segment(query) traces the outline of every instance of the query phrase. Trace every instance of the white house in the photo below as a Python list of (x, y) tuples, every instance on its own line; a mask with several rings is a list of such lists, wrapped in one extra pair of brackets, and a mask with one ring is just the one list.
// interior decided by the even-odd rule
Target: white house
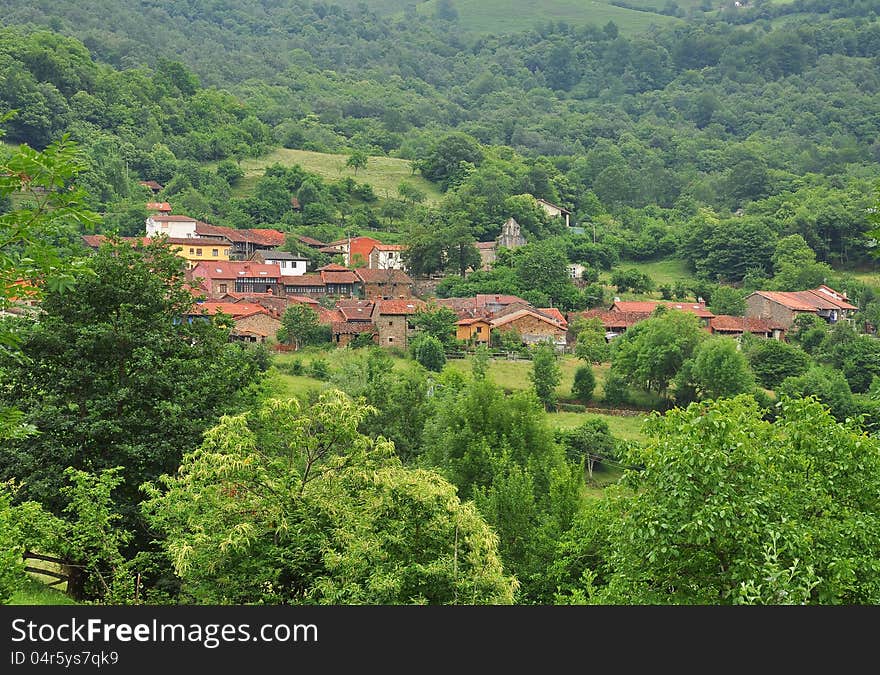
[(308, 259), (289, 252), (270, 250), (256, 252), (251, 259), (270, 265), (277, 264), (281, 271), (281, 276), (300, 276), (306, 274)]
[(536, 200), (541, 207), (550, 215), (553, 217), (564, 217), (566, 227), (570, 227), (570, 218), (571, 212), (568, 210), (543, 199), (538, 199)]
[(369, 255), (368, 268), (373, 269), (387, 270), (391, 269), (404, 270), (405, 268), (402, 257), (402, 253), (405, 247), (401, 245), (377, 244), (373, 246)]
[(197, 220), (191, 217), (182, 215), (172, 215), (161, 213), (153, 213), (146, 220), (146, 236), (151, 237), (161, 235), (166, 235), (170, 238), (189, 238), (197, 236), (196, 231)]

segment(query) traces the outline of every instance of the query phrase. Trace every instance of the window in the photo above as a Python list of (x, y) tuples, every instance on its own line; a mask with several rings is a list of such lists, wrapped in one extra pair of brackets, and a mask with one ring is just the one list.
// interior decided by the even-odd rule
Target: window
[(388, 323), (389, 327), (393, 326), (393, 321), (389, 321)]
[(226, 293), (227, 291), (227, 284), (219, 284), (218, 288), (220, 293)]
[(219, 249), (212, 249), (212, 256), (215, 257), (219, 257)]
[(476, 331), (477, 334), (481, 334), (482, 332), (482, 328), (481, 326), (477, 326)]
[(193, 255), (194, 253), (194, 248), (191, 247), (189, 250), (190, 255)]
[(202, 256), (202, 250), (201, 248), (197, 248), (196, 251), (196, 255), (198, 256)]
[(393, 341), (393, 337), (389, 337), (388, 340), (389, 343), (392, 343)]

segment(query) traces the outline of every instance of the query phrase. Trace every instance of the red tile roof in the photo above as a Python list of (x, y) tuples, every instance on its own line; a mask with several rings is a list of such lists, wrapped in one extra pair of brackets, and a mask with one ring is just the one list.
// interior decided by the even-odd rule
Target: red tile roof
[(375, 244), (371, 250), (386, 251), (404, 251), (407, 247), (403, 245), (385, 244)]
[(213, 225), (196, 220), (196, 234), (204, 236), (221, 236), (238, 243), (249, 243), (262, 246), (279, 246), (285, 243), (285, 233), (272, 229), (237, 229)]
[(384, 270), (364, 268), (357, 268), (354, 271), (363, 283), (376, 283), (411, 284), (412, 280), (404, 271), (394, 269)]
[(417, 311), (426, 307), (426, 302), (416, 299), (400, 299), (396, 300), (376, 300), (376, 313), (380, 315), (406, 315), (415, 314)]
[(321, 278), (327, 283), (332, 284), (357, 284), (360, 280), (359, 278), (354, 272), (349, 270), (343, 271), (322, 271), (320, 274)]
[(567, 321), (563, 314), (556, 308), (538, 308), (538, 312), (545, 314), (558, 321), (564, 325), (567, 325)]
[(326, 271), (349, 271), (349, 268), (339, 264), (335, 263), (331, 263), (316, 269), (317, 272)]
[(470, 325), (477, 323), (482, 323), (489, 324), (490, 322), (488, 318), (480, 317), (475, 317), (471, 318), (465, 318), (458, 321), (456, 323), (463, 326)]
[(242, 262), (218, 261), (201, 261), (192, 269), (192, 276), (207, 279), (271, 278), (277, 279), (281, 277), (280, 267), (276, 264), (259, 264), (248, 261)]
[(774, 328), (781, 328), (774, 325), (769, 321), (763, 319), (752, 317), (725, 315), (717, 315), (710, 319), (709, 326), (712, 331), (739, 333), (745, 332), (756, 333), (763, 333), (767, 334), (772, 333)]
[(626, 329), (645, 319), (650, 318), (651, 314), (643, 312), (628, 312), (605, 310), (594, 309), (582, 312), (578, 315), (586, 319), (593, 318), (599, 318), (606, 330), (622, 329)]
[[(316, 299), (304, 296), (296, 295), (287, 295), (285, 299), (289, 302), (312, 305), (318, 305), (319, 303)], [(282, 279), (291, 278), (289, 277), (283, 277)]]
[(484, 307), (488, 304), (499, 304), (504, 305), (511, 304), (515, 302), (520, 302), (528, 304), (528, 302), (522, 298), (513, 295), (493, 294), (477, 294), (475, 297), (475, 305), (478, 309)]
[(170, 204), (166, 202), (146, 202), (146, 208), (147, 210), (163, 212), (169, 212), (173, 209)]
[(376, 332), (376, 328), (372, 323), (360, 321), (355, 322), (341, 321), (335, 321), (331, 323), (331, 329), (333, 333), (345, 334), (374, 333)]
[(675, 309), (694, 314), (702, 318), (710, 318), (715, 315), (706, 308), (705, 303), (671, 302), (635, 301), (615, 301), (611, 307), (611, 311), (644, 313), (650, 314), (660, 305), (667, 307), (669, 309)]
[(191, 222), (198, 223), (197, 219), (184, 215), (175, 215), (158, 213), (156, 214), (151, 214), (150, 218), (154, 221), (159, 222)]
[(193, 309), (193, 314), (214, 315), (221, 312), (230, 316), (236, 319), (261, 313), (271, 315), (267, 309), (259, 305), (240, 303), (235, 303), (206, 301), (201, 303), (196, 304)]
[(309, 246), (314, 247), (323, 247), (327, 245), (326, 243), (310, 237), (302, 235), (297, 235), (297, 240)]
[(855, 311), (859, 308), (849, 303), (844, 295), (826, 286), (822, 285), (815, 289), (792, 292), (768, 291), (755, 291), (756, 294), (771, 300), (794, 311), (804, 311), (815, 312), (821, 310), (830, 310), (839, 309)]
[(156, 190), (161, 190), (163, 186), (156, 181), (152, 180), (146, 181), (139, 181), (139, 185), (140, 185)]
[(521, 309), (515, 312), (490, 320), (491, 327), (496, 327), (510, 323), (526, 316), (531, 316), (554, 327), (564, 330), (566, 325), (554, 319), (539, 312), (529, 309)]
[(342, 314), (346, 321), (370, 321), (374, 306), (374, 302), (364, 301), (350, 301), (346, 302), (341, 302), (337, 303), (337, 308)]
[(324, 280), (320, 274), (303, 274), (305, 275), (291, 276), (282, 276), (280, 282), (286, 286), (324, 286), (326, 285)]

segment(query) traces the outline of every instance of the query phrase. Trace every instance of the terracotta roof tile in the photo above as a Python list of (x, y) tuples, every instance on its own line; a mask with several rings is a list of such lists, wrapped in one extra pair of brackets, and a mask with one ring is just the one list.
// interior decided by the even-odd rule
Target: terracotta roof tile
[(377, 306), (376, 313), (382, 315), (406, 315), (415, 314), (417, 311), (426, 307), (426, 302), (416, 299), (399, 299), (397, 300), (377, 300)]

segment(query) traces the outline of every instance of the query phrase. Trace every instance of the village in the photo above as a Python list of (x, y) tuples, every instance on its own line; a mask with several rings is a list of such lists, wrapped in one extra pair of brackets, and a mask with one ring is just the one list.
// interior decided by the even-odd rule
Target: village
[[(319, 323), (329, 328), (331, 343), (342, 348), (357, 337), (382, 347), (406, 350), (417, 330), (411, 319), (417, 313), (445, 306), (456, 313), (455, 339), (465, 351), (479, 345), (496, 345), (503, 333), (515, 333), (525, 346), (550, 341), (560, 354), (572, 351), (574, 340), (569, 327), (576, 318), (600, 319), (608, 342), (654, 314), (659, 306), (696, 315), (708, 334), (735, 337), (748, 333), (757, 337), (784, 341), (799, 314), (814, 314), (830, 324), (849, 320), (859, 308), (848, 301), (846, 294), (824, 285), (793, 292), (756, 290), (746, 297), (746, 312), (740, 316), (713, 314), (701, 298), (696, 301), (623, 301), (617, 298), (607, 307), (565, 313), (554, 307), (537, 307), (516, 295), (494, 294), (441, 298), (419, 290), (419, 280), (408, 276), (401, 244), (386, 244), (371, 236), (356, 236), (325, 243), (306, 236), (296, 236), (299, 243), (340, 260), (311, 270), (308, 258), (281, 250), (288, 235), (276, 229), (235, 229), (211, 225), (185, 215), (171, 213), (170, 203), (151, 203), (144, 236), (123, 238), (132, 241), (164, 237), (172, 250), (187, 261), (187, 276), (201, 292), (187, 321), (224, 314), (232, 319), (231, 339), (277, 345), (284, 312), (290, 306), (303, 305), (315, 311)], [(499, 248), (515, 248), (526, 243), (515, 220), (510, 218), (495, 241), (474, 243), (481, 256), (482, 269), (490, 269)], [(564, 218), (568, 226), (569, 211), (543, 200), (537, 200), (551, 216)], [(107, 239), (104, 235), (83, 235), (83, 243), (95, 250)], [(570, 264), (569, 276), (575, 280), (583, 266)]]

